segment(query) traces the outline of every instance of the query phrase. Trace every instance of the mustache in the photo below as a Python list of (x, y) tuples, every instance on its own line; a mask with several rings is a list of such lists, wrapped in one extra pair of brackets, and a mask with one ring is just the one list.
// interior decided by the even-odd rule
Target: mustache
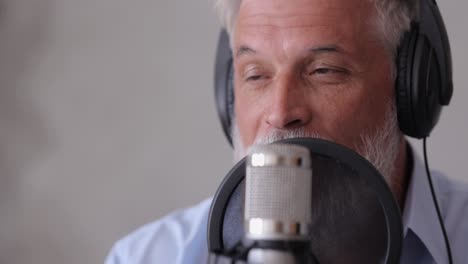
[(246, 149), (242, 146), (240, 134), (237, 125), (234, 125), (231, 134), (233, 140), (234, 152), (234, 162), (236, 163), (240, 161), (246, 154), (250, 148), (255, 145), (262, 144), (268, 144), (282, 140), (286, 139), (295, 138), (315, 138), (335, 142), (334, 140), (315, 131), (306, 131), (304, 127), (295, 128), (286, 130), (274, 129), (267, 132), (267, 133), (257, 137), (254, 141), (254, 143)]
[(330, 138), (320, 134), (320, 133), (313, 131), (307, 131), (302, 127), (293, 129), (285, 130), (277, 130), (279, 129), (272, 130), (265, 134), (255, 139), (254, 144), (269, 144), (281, 140), (293, 138), (314, 138), (332, 141)]

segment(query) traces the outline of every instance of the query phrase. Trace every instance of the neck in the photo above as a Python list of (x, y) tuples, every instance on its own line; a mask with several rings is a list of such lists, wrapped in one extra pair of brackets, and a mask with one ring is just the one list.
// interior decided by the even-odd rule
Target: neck
[(411, 162), (409, 162), (410, 157), (409, 155), (406, 141), (404, 137), (402, 137), (399, 144), (398, 156), (395, 162), (396, 166), (391, 178), (390, 187), (400, 207), (400, 210), (403, 212), (406, 197), (407, 189), (411, 175)]

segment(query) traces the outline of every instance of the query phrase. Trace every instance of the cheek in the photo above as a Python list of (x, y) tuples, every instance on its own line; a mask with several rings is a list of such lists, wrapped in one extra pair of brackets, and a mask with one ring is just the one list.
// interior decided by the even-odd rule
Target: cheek
[(395, 104), (394, 95), (394, 83), (390, 74), (393, 64), (382, 55), (376, 57), (371, 64), (370, 70), (365, 73), (361, 78), (359, 93), (356, 94), (349, 105), (353, 106), (346, 112), (348, 119), (352, 123), (348, 125), (360, 129), (360, 133), (370, 133), (382, 125), (390, 105), (391, 104)]
[(368, 84), (361, 83), (349, 88), (349, 92), (344, 92), (333, 97), (327, 97), (326, 101), (322, 106), (322, 114), (320, 120), (315, 120), (322, 124), (327, 133), (334, 140), (338, 143), (345, 145), (351, 148), (360, 142), (361, 136), (365, 134), (370, 133), (376, 128), (381, 125), (383, 121), (390, 102), (392, 93), (383, 92), (391, 87), (379, 87)]
[(261, 120), (261, 109), (257, 103), (256, 105), (255, 100), (243, 94), (236, 91), (236, 95), (234, 109), (236, 118), (236, 122), (238, 127), (240, 136), (244, 147), (251, 145), (254, 141), (256, 136), (257, 130)]

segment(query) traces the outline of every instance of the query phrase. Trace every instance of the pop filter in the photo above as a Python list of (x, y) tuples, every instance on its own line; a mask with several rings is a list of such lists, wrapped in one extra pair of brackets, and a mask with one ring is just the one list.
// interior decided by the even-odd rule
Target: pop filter
[[(402, 243), (402, 222), (399, 208), (390, 189), (381, 175), (366, 159), (349, 149), (332, 142), (318, 139), (302, 138), (279, 141), (279, 143), (295, 144), (306, 147), (310, 150), (312, 167), (312, 224), (310, 233), (311, 251), (319, 264), (364, 263), (384, 263), (391, 264), (399, 262)], [(226, 176), (215, 194), (211, 207), (208, 220), (208, 247), (210, 254), (210, 263), (222, 263), (216, 259), (230, 258), (233, 250), (242, 241), (244, 234), (244, 204), (246, 161), (244, 157)]]

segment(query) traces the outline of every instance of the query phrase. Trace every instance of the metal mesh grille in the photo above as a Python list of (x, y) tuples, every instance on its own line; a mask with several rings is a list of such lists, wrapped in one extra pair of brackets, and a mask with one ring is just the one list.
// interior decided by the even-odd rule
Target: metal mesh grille
[(246, 176), (245, 219), (259, 218), (264, 219), (272, 219), (284, 222), (297, 222), (310, 223), (311, 215), (311, 200), (312, 178), (310, 166), (310, 155), (308, 149), (301, 146), (282, 144), (272, 144), (268, 145), (258, 145), (253, 147), (250, 151), (250, 157), (260, 154), (281, 159), (285, 159), (299, 157), (303, 162), (297, 166), (285, 166), (280, 164), (265, 166), (247, 166)]
[(288, 222), (292, 221), (305, 222), (310, 222), (311, 214), (311, 171), (306, 169), (269, 167), (255, 168), (247, 167), (247, 174), (251, 177), (247, 177), (246, 192), (246, 205), (245, 212), (246, 219), (258, 218), (267, 219), (273, 219)]

